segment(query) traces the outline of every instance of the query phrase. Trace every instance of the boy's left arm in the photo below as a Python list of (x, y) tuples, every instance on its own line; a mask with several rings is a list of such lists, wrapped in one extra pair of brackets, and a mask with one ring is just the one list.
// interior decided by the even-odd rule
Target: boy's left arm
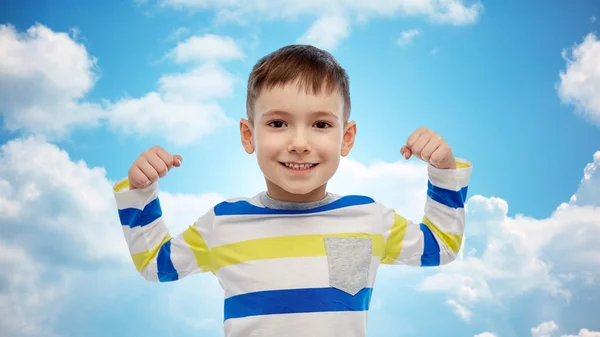
[(471, 163), (465, 160), (455, 158), (450, 147), (441, 137), (431, 130), (420, 128), (411, 135), (401, 150), (402, 155), (408, 160), (413, 155), (428, 163), (428, 184), (424, 215), (419, 224), (406, 219), (389, 208), (383, 208), (383, 216), (385, 248), (381, 263), (386, 264), (400, 264), (418, 266), (436, 266), (446, 264), (456, 259), (458, 253), (461, 247), (465, 225), (465, 214), (464, 205), (466, 200), (468, 184), (472, 168)]

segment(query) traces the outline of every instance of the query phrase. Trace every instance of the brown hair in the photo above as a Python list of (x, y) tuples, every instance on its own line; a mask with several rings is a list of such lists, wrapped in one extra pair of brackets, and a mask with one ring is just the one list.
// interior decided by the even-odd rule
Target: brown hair
[(324, 88), (330, 94), (336, 90), (340, 92), (344, 101), (344, 122), (348, 121), (350, 114), (351, 106), (349, 90), (349, 79), (347, 73), (329, 52), (310, 45), (287, 45), (261, 58), (254, 66), (248, 80), (246, 107), (248, 120), (253, 123), (253, 111), (255, 100), (263, 89), (270, 89), (279, 85), (285, 85), (296, 80), (300, 89), (304, 89), (308, 93), (319, 94)]

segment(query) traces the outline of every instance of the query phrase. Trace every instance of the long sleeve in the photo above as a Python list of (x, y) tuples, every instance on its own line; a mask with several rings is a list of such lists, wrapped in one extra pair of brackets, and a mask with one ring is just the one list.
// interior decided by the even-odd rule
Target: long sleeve
[(381, 260), (382, 264), (399, 264), (415, 266), (437, 266), (446, 264), (454, 261), (461, 247), (465, 226), (465, 213), (464, 206), (467, 194), (468, 184), (472, 169), (472, 163), (462, 159), (457, 159), (457, 169), (438, 169), (428, 164), (428, 180), (427, 197), (424, 209), (424, 215), (420, 223), (416, 223), (403, 217), (390, 208), (383, 208), (383, 229), (385, 244), (385, 253)]
[(119, 216), (125, 238), (134, 265), (137, 270), (146, 280), (156, 282), (165, 282), (174, 281), (195, 273), (206, 272), (210, 271), (210, 251), (206, 243), (206, 237), (210, 235), (213, 223), (214, 215), (212, 209), (175, 237), (171, 236), (163, 218), (158, 193), (158, 181), (143, 189), (129, 190), (129, 179), (123, 179), (113, 186)]

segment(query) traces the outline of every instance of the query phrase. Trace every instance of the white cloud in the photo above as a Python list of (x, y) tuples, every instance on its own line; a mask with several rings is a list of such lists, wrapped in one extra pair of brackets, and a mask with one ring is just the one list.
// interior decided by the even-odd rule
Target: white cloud
[(415, 38), (421, 35), (421, 31), (418, 29), (409, 29), (411, 30), (403, 31), (400, 36), (397, 40), (397, 44), (401, 46), (407, 46), (411, 44), (414, 38)]
[(242, 59), (244, 55), (239, 46), (231, 37), (223, 37), (212, 34), (207, 34), (203, 36), (193, 36), (184, 41), (180, 42), (169, 54), (172, 59), (178, 63), (183, 63), (194, 62), (231, 60)]
[(238, 45), (231, 38), (208, 34), (203, 36), (193, 36), (177, 45), (167, 55), (177, 63), (193, 63), (192, 68), (182, 73), (163, 75), (158, 81), (158, 90), (137, 98), (124, 98), (107, 106), (109, 125), (120, 132), (128, 134), (159, 136), (176, 144), (190, 144), (213, 132), (219, 127), (233, 122), (219, 104), (217, 100), (232, 96), (236, 84), (240, 83), (240, 79), (226, 70), (219, 62), (241, 59), (245, 56)]
[(560, 337), (600, 337), (600, 331), (591, 331), (587, 329), (583, 328), (584, 329), (581, 329), (577, 335), (563, 335)]
[[(0, 268), (4, 271), (0, 276), (0, 301), (4, 304), (0, 310), (0, 325), (8, 335), (54, 336), (53, 325), (61, 311), (61, 305), (72, 295), (71, 290), (73, 286), (88, 288), (89, 270), (103, 270), (103, 263), (108, 263), (111, 277), (124, 270), (129, 272), (128, 277), (135, 274), (119, 222), (110, 182), (106, 178), (105, 169), (88, 167), (83, 161), (73, 161), (66, 152), (38, 137), (12, 140), (0, 147), (0, 176), (5, 178), (0, 185), (0, 200), (10, 201), (11, 212), (0, 212)], [(174, 232), (179, 232), (192, 223), (199, 215), (225, 198), (215, 193), (193, 196), (161, 192), (161, 203), (170, 228)], [(110, 296), (111, 290), (107, 289), (102, 296)], [(122, 282), (116, 282), (115, 287), (121, 287)]]
[(457, 315), (463, 320), (467, 322), (469, 322), (472, 316), (472, 312), (463, 305), (462, 305), (455, 300), (450, 300), (446, 301), (454, 310)]
[(340, 195), (361, 194), (376, 197), (377, 201), (394, 208), (405, 217), (414, 221), (420, 221), (426, 197), (427, 185), (427, 174), (426, 167), (421, 161), (406, 161), (402, 159), (393, 163), (377, 162), (368, 166), (344, 157), (341, 161), (339, 170), (327, 185), (329, 190)]
[(253, 1), (231, 0), (227, 1), (211, 0), (158, 0), (161, 6), (177, 9), (183, 9), (193, 11), (214, 11), (218, 22), (231, 22), (246, 24), (250, 21), (267, 20), (295, 20), (300, 17), (313, 17), (317, 19), (308, 30), (298, 40), (320, 45), (327, 49), (334, 49), (343, 40), (347, 38), (350, 32), (351, 22), (363, 23), (371, 19), (379, 18), (412, 17), (423, 17), (436, 24), (467, 25), (476, 23), (483, 11), (483, 5), (479, 2), (473, 2), (468, 6), (461, 0), (391, 0), (374, 0), (370, 1), (354, 0), (335, 0), (331, 1), (309, 0), (273, 0)]
[[(550, 337), (555, 336), (557, 331), (559, 331), (559, 325), (555, 321), (551, 320), (552, 321), (547, 321), (542, 323), (536, 327), (531, 329), (531, 337)], [(564, 334), (560, 337), (600, 337), (600, 332), (591, 331), (585, 328), (582, 328), (577, 335), (569, 335)]]
[(597, 151), (593, 157), (593, 162), (586, 165), (583, 177), (577, 190), (568, 203), (571, 205), (575, 205), (580, 206), (597, 204), (600, 199), (600, 172), (596, 173), (600, 167), (600, 151)]
[(562, 102), (574, 105), (576, 113), (593, 123), (600, 126), (600, 95), (597, 94), (600, 92), (600, 43), (594, 34), (589, 33), (580, 44), (573, 46), (569, 56), (567, 50), (563, 50), (562, 55), (566, 62), (566, 70), (560, 72), (560, 81), (557, 86), (558, 93)]
[(330, 50), (331, 51), (337, 48), (340, 43), (350, 35), (350, 23), (345, 17), (339, 16), (325, 16), (320, 18), (309, 28), (307, 32), (298, 39), (297, 43), (310, 44), (322, 49)]
[(233, 122), (215, 100), (230, 96), (238, 79), (220, 66), (213, 64), (203, 64), (185, 73), (165, 75), (159, 79), (159, 89), (155, 92), (150, 92), (139, 98), (124, 98), (106, 107), (110, 112), (109, 123), (112, 128), (124, 134), (145, 135), (157, 135), (176, 144), (189, 144), (200, 139), (216, 130), (219, 126)]
[(93, 87), (98, 77), (95, 58), (89, 55), (85, 46), (66, 33), (57, 33), (37, 23), (25, 32), (17, 32), (13, 25), (0, 25), (0, 114), (4, 116), (4, 126), (11, 131), (22, 129), (31, 132), (42, 132), (55, 136), (63, 136), (69, 128), (87, 125), (94, 125), (103, 114), (101, 107), (95, 104), (81, 101)]
[[(45, 268), (23, 248), (16, 244), (7, 244), (0, 240), (0, 267), (3, 271), (0, 275), (0, 304), (0, 326), (7, 336), (56, 336), (50, 325), (53, 318), (61, 309), (54, 304), (66, 293), (68, 279), (63, 279), (63, 282), (50, 284), (43, 279), (41, 271)], [(57, 271), (56, 277), (60, 275), (60, 271)]]
[(542, 323), (536, 327), (532, 328), (531, 329), (531, 336), (534, 337), (551, 337), (559, 328), (557, 324), (553, 321), (548, 321)]
[(167, 38), (167, 40), (173, 40), (178, 41), (185, 36), (189, 35), (191, 33), (189, 29), (185, 27), (179, 27), (171, 32)]
[[(133, 133), (143, 136), (160, 136), (174, 143), (187, 144), (198, 140), (226, 123), (231, 122), (217, 101), (232, 94), (235, 86), (241, 80), (221, 66), (219, 62), (242, 59), (244, 56), (240, 48), (231, 38), (212, 35), (194, 36), (179, 44), (167, 54), (176, 62), (191, 64), (191, 69), (181, 73), (164, 75), (157, 81), (158, 91), (149, 92), (138, 98), (125, 97), (113, 102), (103, 101), (102, 105), (85, 102), (85, 95), (91, 91), (98, 77), (95, 71), (95, 58), (89, 55), (85, 47), (67, 34), (54, 32), (39, 24), (29, 29), (26, 34), (17, 33), (13, 26), (0, 26), (0, 43), (3, 47), (0, 51), (0, 111), (5, 117), (5, 127), (13, 131), (22, 130), (52, 139), (65, 136), (72, 128), (84, 126), (96, 126), (103, 122), (124, 133)], [(2, 212), (9, 211), (10, 205), (2, 208)]]
[[(440, 272), (426, 278), (419, 287), (422, 291), (439, 291), (446, 292), (450, 299), (468, 308), (476, 302), (489, 301), (501, 303), (505, 299), (513, 299), (525, 293), (536, 290), (545, 291), (563, 301), (570, 302), (572, 290), (567, 285), (572, 280), (561, 276), (571, 274), (576, 277), (599, 278), (600, 252), (595, 238), (600, 236), (600, 214), (599, 199), (588, 199), (588, 204), (576, 205), (563, 204), (559, 206), (551, 216), (545, 219), (535, 219), (522, 215), (512, 218), (507, 216), (508, 206), (502, 199), (473, 196), (467, 202), (467, 242), (464, 249), (475, 248), (475, 253), (442, 268)], [(596, 174), (591, 174), (590, 179), (584, 179), (575, 199), (583, 200), (578, 193), (593, 188), (591, 182), (597, 185)], [(595, 162), (600, 152), (594, 155)]]
[(160, 0), (161, 5), (178, 9), (203, 10), (214, 10), (218, 17), (242, 18), (252, 14), (259, 18), (268, 20), (279, 19), (291, 19), (306, 15), (319, 17), (324, 14), (347, 13), (354, 16), (369, 17), (391, 17), (399, 15), (406, 16), (422, 16), (439, 23), (461, 25), (475, 23), (483, 10), (483, 6), (479, 1), (466, 6), (462, 0), (413, 0), (409, 1), (399, 0), (375, 0), (367, 2), (360, 0), (337, 0), (324, 2), (317, 0), (291, 0), (246, 2), (241, 0), (220, 1), (216, 0)]
[(478, 334), (473, 337), (497, 337), (497, 336), (489, 332), (483, 332), (485, 333)]

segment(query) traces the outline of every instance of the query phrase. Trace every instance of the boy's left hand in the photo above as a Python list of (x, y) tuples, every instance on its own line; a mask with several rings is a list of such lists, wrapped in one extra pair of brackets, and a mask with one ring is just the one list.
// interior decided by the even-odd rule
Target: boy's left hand
[(434, 166), (441, 169), (456, 169), (456, 164), (454, 155), (450, 147), (443, 138), (433, 131), (423, 127), (421, 127), (414, 132), (407, 140), (406, 145), (402, 146), (400, 152), (407, 160), (413, 155)]

